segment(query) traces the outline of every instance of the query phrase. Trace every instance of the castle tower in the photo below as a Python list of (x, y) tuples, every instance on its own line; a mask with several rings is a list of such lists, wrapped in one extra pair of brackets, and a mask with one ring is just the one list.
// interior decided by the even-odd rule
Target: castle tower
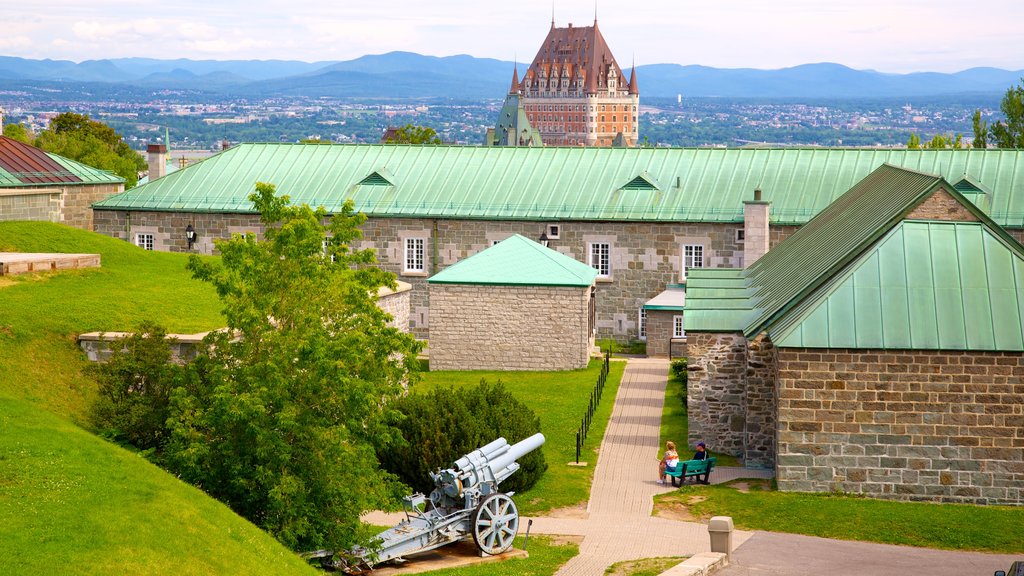
[(627, 81), (602, 35), (595, 18), (594, 26), (557, 28), (553, 22), (545, 40), (520, 83), (523, 106), (532, 126), (540, 132), (545, 145), (578, 146), (611, 146), (616, 137), (627, 146), (635, 146), (638, 140), (639, 93), (635, 68)]

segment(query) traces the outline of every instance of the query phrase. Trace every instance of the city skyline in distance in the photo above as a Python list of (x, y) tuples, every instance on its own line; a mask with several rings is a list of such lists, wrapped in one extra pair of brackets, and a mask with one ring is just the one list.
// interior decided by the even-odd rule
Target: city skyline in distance
[[(264, 0), (212, 3), (181, 0), (171, 9), (164, 5), (135, 3), (124, 0), (96, 0), (85, 5), (69, 0), (41, 0), (5, 9), (6, 33), (0, 40), (0, 55), (78, 61), (125, 57), (212, 59), (275, 59), (307, 61), (343, 60), (398, 50), (441, 56), (456, 54), (529, 62), (550, 26), (552, 3), (548, 0), (525, 0), (516, 4), (496, 5), (444, 0), (425, 5), (407, 0), (376, 4), (325, 6), (310, 0), (292, 0), (284, 11), (280, 3)], [(842, 5), (804, 0), (779, 0), (769, 3), (742, 0), (726, 3), (656, 0), (630, 4), (597, 3), (597, 16), (610, 45), (623, 65), (664, 63), (695, 64), (724, 68), (775, 69), (816, 62), (834, 62), (857, 69), (897, 73), (921, 71), (954, 72), (974, 67), (1024, 69), (1024, 48), (1015, 25), (1024, 19), (1024, 4), (1007, 0), (986, 1), (984, 15), (952, 0), (866, 0)], [(558, 26), (592, 24), (595, 6), (590, 0), (554, 3), (554, 17)]]

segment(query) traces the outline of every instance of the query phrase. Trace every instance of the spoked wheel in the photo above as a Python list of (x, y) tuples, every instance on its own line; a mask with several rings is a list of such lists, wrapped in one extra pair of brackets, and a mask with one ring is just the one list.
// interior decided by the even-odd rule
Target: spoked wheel
[(510, 548), (518, 531), (519, 521), (519, 515), (517, 507), (512, 498), (503, 493), (496, 493), (485, 498), (478, 506), (473, 517), (473, 540), (482, 552), (492, 555), (501, 554)]

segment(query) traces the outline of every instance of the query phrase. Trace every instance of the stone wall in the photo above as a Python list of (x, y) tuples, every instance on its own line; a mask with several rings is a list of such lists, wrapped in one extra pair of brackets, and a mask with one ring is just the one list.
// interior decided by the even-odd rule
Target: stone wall
[(674, 327), (674, 317), (684, 313), (680, 311), (655, 310), (648, 310), (646, 324), (646, 349), (648, 357), (685, 357), (687, 354), (686, 339), (673, 339)]
[(123, 184), (103, 184), (101, 185), (70, 186), (63, 188), (62, 201), (62, 222), (73, 227), (90, 231), (94, 230), (92, 204), (124, 191)]
[(744, 464), (749, 467), (774, 467), (776, 454), (776, 427), (777, 395), (776, 384), (778, 375), (777, 352), (774, 345), (762, 335), (748, 342), (745, 391), (745, 416)]
[[(610, 242), (612, 278), (598, 280), (597, 313), (598, 337), (615, 339), (623, 342), (637, 339), (638, 310), (648, 300), (682, 278), (682, 245), (697, 244), (704, 246), (705, 267), (733, 267), (742, 265), (743, 243), (736, 243), (736, 229), (742, 229), (742, 223), (625, 223), (615, 222), (444, 220), (398, 218), (372, 218), (363, 226), (364, 238), (358, 247), (375, 249), (381, 266), (413, 285), (411, 301), (410, 326), (417, 338), (427, 338), (429, 333), (429, 299), (425, 278), (516, 233), (529, 238), (539, 238), (549, 224), (560, 224), (560, 237), (550, 241), (550, 247), (586, 263), (589, 242)], [(97, 211), (94, 217), (96, 231), (133, 242), (137, 232), (153, 233), (156, 250), (186, 251), (184, 229), (190, 223), (198, 234), (197, 253), (213, 253), (213, 238), (226, 238), (233, 232), (262, 231), (257, 215), (145, 212)], [(404, 238), (421, 237), (426, 239), (426, 272), (409, 274), (403, 272)], [(769, 230), (773, 246), (793, 232), (796, 227), (784, 226)]]
[(906, 219), (971, 222), (977, 222), (978, 218), (973, 214), (962, 204), (951, 195), (943, 189), (939, 189), (907, 215)]
[(778, 453), (777, 478), (781, 490), (806, 491), (838, 490), (888, 498), (952, 502), (1024, 504), (1024, 353), (978, 352), (779, 349)]
[(583, 368), (587, 366), (593, 341), (589, 334), (589, 289), (568, 287), (504, 286), (432, 284), (430, 288), (432, 317), (429, 348), (431, 370), (562, 370)]
[(0, 221), (11, 220), (60, 222), (61, 212), (61, 201), (59, 189), (8, 188), (10, 189), (0, 189)]
[(746, 431), (746, 411), (745, 392), (747, 368), (747, 341), (741, 334), (688, 334), (688, 417), (689, 421), (688, 441), (691, 446), (703, 440), (711, 451), (743, 456)]
[(396, 289), (382, 288), (378, 291), (378, 298), (377, 305), (385, 312), (391, 315), (392, 319), (388, 324), (404, 332), (409, 332), (409, 316), (412, 286), (404, 282), (399, 282)]

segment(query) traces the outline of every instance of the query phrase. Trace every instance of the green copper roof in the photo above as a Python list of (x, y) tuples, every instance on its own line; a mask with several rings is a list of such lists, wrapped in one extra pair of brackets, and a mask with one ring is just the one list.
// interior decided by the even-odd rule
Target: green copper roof
[(76, 186), (106, 184), (119, 184), (124, 183), (124, 179), (110, 172), (92, 167), (70, 159), (54, 154), (46, 153), (47, 156), (62, 167), (66, 174), (78, 179), (75, 181), (51, 182), (24, 182), (21, 174), (10, 172), (0, 166), (0, 188), (31, 187), (47, 186), (51, 187)]
[[(1024, 316), (1016, 273), (1009, 256), (1024, 254), (1024, 248), (942, 178), (886, 165), (874, 171), (812, 220), (745, 270), (690, 269), (687, 278), (687, 332), (741, 332), (750, 337), (767, 330), (776, 344), (789, 346), (957, 348), (1019, 350), (1021, 320)], [(979, 221), (970, 223), (908, 222), (903, 219), (932, 194), (943, 190), (966, 207)], [(1018, 291), (1009, 297), (1005, 290)]]
[(769, 330), (773, 343), (783, 347), (870, 348), (1024, 351), (1024, 257), (978, 223), (904, 221), (864, 256), (787, 320)]
[[(356, 209), (375, 216), (542, 220), (596, 220), (741, 222), (743, 203), (760, 186), (775, 224), (803, 224), (884, 162), (943, 176), (954, 183), (965, 175), (992, 191), (989, 214), (1003, 226), (1024, 227), (1024, 150), (735, 149), (470, 147), (385, 145), (313, 145), (269, 143), (242, 144), (158, 180), (95, 204), (96, 209), (116, 209), (201, 212), (252, 212), (248, 197), (258, 181), (273, 183), (292, 200), (337, 211), (347, 199), (353, 199)], [(359, 185), (369, 174), (386, 168), (391, 186)], [(658, 189), (648, 191), (626, 190), (622, 187), (642, 176)]]
[(530, 285), (537, 286), (574, 286), (585, 287), (593, 285), (597, 273), (596, 269), (520, 235), (515, 235), (493, 246), (460, 261), (428, 279), (429, 283), (442, 284)]

